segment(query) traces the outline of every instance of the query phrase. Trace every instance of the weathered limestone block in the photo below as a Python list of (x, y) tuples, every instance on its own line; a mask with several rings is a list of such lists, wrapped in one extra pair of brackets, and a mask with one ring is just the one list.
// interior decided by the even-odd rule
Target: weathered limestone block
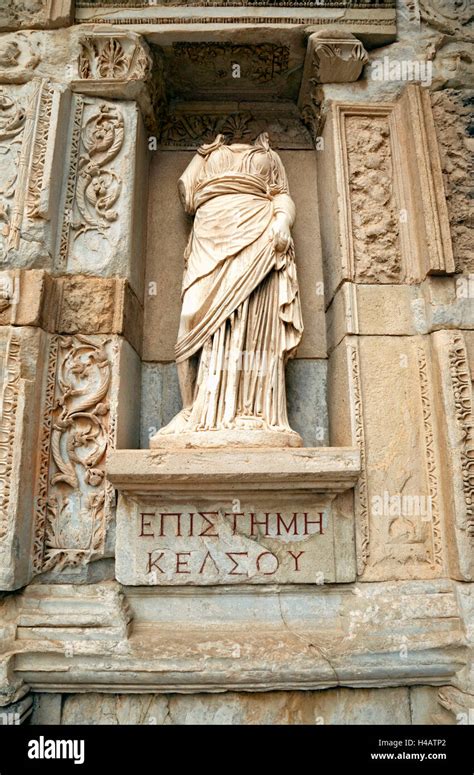
[(42, 33), (28, 31), (2, 35), (0, 39), (0, 83), (10, 84), (26, 82), (38, 74), (37, 69), (43, 58), (43, 37)]
[(454, 256), (457, 270), (474, 271), (474, 260), (472, 254), (472, 247), (474, 240), (474, 230), (469, 205), (474, 167), (472, 148), (472, 140), (469, 135), (469, 118), (471, 114), (470, 103), (472, 99), (472, 92), (448, 90), (433, 93), (431, 97), (435, 125), (440, 151), (441, 161), (453, 246)]
[(143, 310), (127, 280), (120, 278), (96, 278), (80, 275), (53, 277), (44, 270), (15, 270), (0, 271), (0, 325), (39, 326), (52, 333), (71, 334), (79, 333), (84, 334), (114, 333), (124, 336), (138, 353), (141, 348)]
[(146, 146), (140, 112), (135, 104), (120, 101), (108, 102), (95, 98), (86, 98), (76, 94), (73, 98), (71, 118), (68, 135), (68, 156), (60, 208), (62, 219), (59, 230), (55, 268), (57, 272), (106, 276), (119, 275), (128, 279), (139, 300), (143, 293), (142, 231), (147, 189), (147, 179), (145, 163)]
[(415, 285), (387, 284), (382, 285), (345, 282), (338, 288), (327, 310), (327, 336), (329, 353), (333, 350), (346, 334), (406, 336), (429, 333), (446, 329), (455, 329), (470, 330), (474, 329), (474, 274), (451, 277), (429, 276), (420, 284)]
[(34, 725), (61, 723), (66, 724), (90, 724), (92, 718), (96, 724), (122, 725), (172, 725), (177, 724), (248, 725), (267, 724), (290, 725), (319, 725), (342, 724), (370, 725), (431, 724), (436, 725), (467, 724), (472, 713), (468, 707), (456, 704), (460, 694), (451, 688), (415, 687), (378, 689), (328, 689), (315, 692), (269, 692), (180, 695), (117, 695), (89, 693), (66, 696), (42, 693), (34, 695), (34, 707), (30, 723)]
[[(15, 658), (10, 652), (5, 655), (3, 653), (0, 659), (0, 713), (12, 713), (13, 717), (12, 721), (15, 723), (15, 715), (22, 710), (15, 706), (24, 700), (29, 691), (29, 686), (23, 682), (22, 678), (15, 673)], [(7, 647), (11, 645), (8, 642)]]
[(30, 83), (20, 86), (0, 86), (0, 141), (4, 150), (0, 157), (0, 172), (3, 183), (0, 195), (0, 261), (4, 266), (21, 267), (51, 267), (58, 213), (59, 182), (63, 163), (61, 128), (65, 120), (69, 104), (69, 97), (65, 87), (44, 79), (34, 79)]
[[(455, 577), (465, 580), (474, 580), (474, 483), (473, 479), (474, 465), (474, 423), (472, 385), (474, 370), (474, 342), (472, 332), (450, 331), (440, 331), (432, 335), (438, 363), (444, 421), (444, 432), (442, 437), (446, 443), (444, 467), (446, 467), (450, 509), (448, 522), (449, 536), (448, 542), (451, 572)], [(469, 354), (465, 343), (468, 336), (471, 346)]]
[(47, 328), (44, 312), (44, 308), (48, 294), (51, 288), (51, 281), (49, 275), (43, 270), (15, 270), (0, 271), (0, 325), (33, 326), (40, 326)]
[(40, 328), (4, 326), (0, 328), (1, 356), (1, 366), (0, 475), (0, 590), (11, 590), (23, 586), (30, 579), (30, 549), (33, 529), (35, 454), (39, 447), (39, 435), (41, 411), (41, 391), (45, 366), (46, 336)]
[(116, 446), (135, 447), (138, 440), (138, 402), (136, 410), (129, 400), (130, 394), (139, 397), (139, 358), (128, 343), (118, 336), (78, 335), (51, 337), (41, 433), (39, 464), (35, 491), (34, 546), (31, 561), (33, 574), (49, 572), (67, 580), (69, 573), (77, 582), (89, 574), (88, 564), (94, 560), (113, 556), (113, 528), (114, 494), (112, 487), (105, 477), (104, 464), (110, 449)]
[(80, 275), (66, 276), (55, 279), (55, 294), (54, 299), (57, 312), (54, 328), (58, 333), (86, 334), (111, 333), (123, 335), (138, 353), (141, 349), (142, 327), (142, 307), (127, 280), (119, 278), (96, 278)]
[(7, 0), (0, 10), (0, 32), (25, 28), (51, 28), (67, 26), (72, 23), (74, 0)]
[(15, 676), (37, 691), (77, 692), (87, 686), (90, 691), (157, 693), (238, 690), (244, 691), (314, 689), (333, 687), (395, 687), (405, 683), (426, 686), (448, 686), (467, 663), (467, 648), (454, 583), (446, 580), (317, 587), (310, 590), (304, 585), (216, 588), (128, 588), (125, 597), (115, 582), (88, 585), (30, 584), (20, 598), (17, 637), (10, 652), (15, 655)]
[[(91, 718), (97, 719), (96, 723), (117, 725), (138, 724), (174, 725), (179, 724), (216, 725), (305, 724), (314, 725), (337, 724), (411, 724), (409, 697), (410, 689), (404, 688), (389, 689), (335, 689), (316, 692), (271, 692), (246, 694), (231, 692), (219, 695), (199, 694), (191, 696), (169, 695), (145, 695), (141, 696), (86, 694), (65, 697), (61, 718), (63, 724), (89, 724)], [(42, 724), (45, 717), (43, 707), (49, 702), (47, 695), (41, 694), (31, 724)]]
[(118, 581), (127, 585), (184, 585), (256, 583), (316, 583), (355, 580), (352, 514), (351, 502), (333, 504), (336, 495), (352, 487), (358, 472), (358, 454), (353, 450), (310, 449), (300, 450), (232, 449), (200, 449), (164, 453), (145, 450), (139, 452), (117, 451), (108, 458), (108, 478), (120, 492), (117, 516), (116, 572)]
[(330, 357), (328, 386), (329, 396), (330, 436), (332, 444), (358, 443), (361, 454), (362, 471), (356, 491), (356, 530), (359, 572), (368, 580), (384, 579), (425, 578), (442, 575), (447, 566), (445, 529), (443, 524), (444, 502), (441, 487), (441, 464), (439, 448), (436, 442), (440, 429), (436, 409), (436, 386), (433, 375), (429, 339), (422, 337), (347, 336), (336, 348)]
[(333, 103), (322, 134), (325, 152), (318, 156), (323, 253), (325, 264), (326, 300), (330, 301), (335, 290), (344, 278), (359, 282), (387, 283), (420, 282), (428, 273), (448, 273), (454, 270), (447, 209), (443, 191), (441, 169), (429, 99), (421, 88), (410, 84), (397, 103)]

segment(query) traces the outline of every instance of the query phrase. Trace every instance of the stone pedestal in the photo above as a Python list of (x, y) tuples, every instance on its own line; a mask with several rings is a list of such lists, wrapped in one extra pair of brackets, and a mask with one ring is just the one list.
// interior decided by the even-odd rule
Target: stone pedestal
[(137, 585), (294, 584), (315, 584), (355, 580), (354, 524), (351, 511), (338, 496), (354, 486), (360, 468), (359, 453), (353, 449), (201, 449), (168, 451), (115, 451), (108, 459), (108, 478), (120, 492), (117, 514), (116, 578), (125, 585)]

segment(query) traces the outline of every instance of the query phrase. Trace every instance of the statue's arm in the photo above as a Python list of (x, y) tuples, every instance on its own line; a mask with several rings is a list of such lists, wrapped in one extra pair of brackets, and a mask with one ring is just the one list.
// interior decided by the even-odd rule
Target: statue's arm
[(290, 195), (289, 190), (286, 172), (279, 156), (274, 151), (272, 154), (274, 167), (273, 182), (273, 196), (274, 212), (277, 220), (285, 223), (288, 229), (292, 227), (295, 221), (296, 211), (294, 202)]
[(194, 214), (195, 210), (194, 203), (194, 194), (197, 180), (202, 169), (204, 162), (203, 156), (198, 153), (193, 158), (180, 178), (178, 182), (178, 192), (183, 206), (186, 213), (190, 214)]
[(279, 216), (287, 222), (289, 229), (293, 226), (295, 220), (296, 212), (294, 201), (288, 193), (280, 193), (275, 195), (273, 200), (274, 204), (274, 212), (277, 217)]

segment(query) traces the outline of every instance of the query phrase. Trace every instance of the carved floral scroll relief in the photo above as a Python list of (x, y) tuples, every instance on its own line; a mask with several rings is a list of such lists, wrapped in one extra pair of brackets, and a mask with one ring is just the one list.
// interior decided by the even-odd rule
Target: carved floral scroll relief
[(433, 333), (434, 348), (436, 352), (440, 379), (440, 392), (442, 399), (442, 414), (446, 417), (443, 438), (446, 444), (446, 489), (449, 494), (449, 501), (447, 511), (451, 535), (450, 569), (454, 577), (469, 580), (474, 579), (474, 427), (472, 353), (473, 340), (472, 331), (458, 331), (444, 330)]
[(120, 274), (127, 277), (130, 273), (131, 247), (134, 237), (133, 230), (135, 183), (135, 162), (137, 151), (138, 112), (134, 103), (114, 102), (84, 97), (76, 94), (73, 99), (68, 138), (69, 152), (63, 184), (61, 211), (63, 215), (59, 230), (57, 253), (57, 269), (76, 272), (91, 271), (100, 275)]
[(44, 79), (34, 79), (30, 83), (20, 86), (0, 86), (0, 262), (6, 264), (15, 259), (22, 265), (31, 266), (38, 261), (47, 262), (52, 251), (52, 236), (49, 222), (51, 207), (51, 181), (55, 160), (55, 136), (63, 89)]
[(115, 445), (116, 397), (117, 386), (114, 382), (115, 362), (118, 356), (118, 338), (78, 336), (53, 336), (50, 347), (40, 454), (40, 465), (35, 524), (33, 566), (36, 573), (83, 565), (104, 555), (106, 551), (106, 535), (112, 512), (113, 488), (106, 482), (104, 466), (107, 450)]

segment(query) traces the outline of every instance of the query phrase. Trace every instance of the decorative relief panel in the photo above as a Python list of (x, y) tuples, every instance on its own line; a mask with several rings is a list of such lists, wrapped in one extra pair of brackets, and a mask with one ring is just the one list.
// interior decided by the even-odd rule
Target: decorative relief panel
[(108, 449), (115, 445), (116, 391), (113, 384), (113, 365), (118, 353), (116, 340), (102, 337), (87, 337), (78, 335), (73, 337), (53, 337), (50, 348), (40, 456), (39, 487), (37, 497), (33, 566), (36, 573), (84, 564), (104, 555), (107, 527), (110, 521), (114, 490), (105, 479), (104, 463)]
[(152, 64), (152, 60), (146, 45), (140, 37), (132, 34), (118, 34), (114, 36), (96, 34), (85, 37), (80, 40), (81, 51), (78, 62), (78, 73), (80, 78), (86, 80), (140, 80), (145, 81), (150, 77)]
[(0, 188), (0, 261), (7, 264), (12, 261), (21, 266), (41, 265), (49, 261), (52, 237), (50, 224), (51, 196), (51, 182), (55, 160), (56, 128), (61, 107), (63, 89), (44, 79), (35, 79), (24, 86), (0, 87), (0, 145), (2, 152), (0, 156), (1, 183)]
[[(320, 157), (321, 215), (323, 250), (327, 264), (327, 280), (328, 300), (342, 279), (366, 283), (419, 283), (429, 274), (452, 273), (454, 269), (448, 214), (443, 189), (440, 160), (428, 94), (420, 86), (408, 85), (397, 103), (333, 103), (328, 113), (322, 135), (326, 152)], [(338, 220), (334, 222), (332, 204), (335, 198), (338, 203)]]
[(285, 107), (281, 109), (265, 108), (251, 105), (249, 109), (237, 112), (231, 107), (224, 106), (220, 109), (205, 114), (202, 110), (202, 105), (193, 108), (192, 102), (184, 107), (179, 106), (164, 116), (159, 140), (162, 148), (171, 147), (194, 149), (204, 143), (214, 140), (217, 134), (225, 134), (228, 143), (253, 141), (263, 130), (268, 133), (271, 145), (275, 148), (312, 149), (312, 141), (308, 131), (302, 122), (296, 110)]
[[(84, 272), (102, 276), (117, 274), (130, 278), (134, 274), (140, 276), (139, 245), (132, 258), (133, 247), (140, 234), (139, 225), (131, 227), (139, 217), (136, 211), (136, 178), (142, 173), (137, 160), (141, 152), (143, 137), (139, 138), (140, 114), (134, 102), (114, 102), (74, 95), (68, 137), (68, 155), (60, 211), (63, 215), (59, 230), (56, 261), (57, 270), (79, 273)], [(143, 201), (143, 191), (140, 196)]]
[(19, 173), (19, 165), (26, 120), (26, 108), (24, 100), (20, 101), (19, 96), (10, 90), (2, 89), (0, 93), (0, 130), (2, 182), (0, 186), (0, 215), (2, 242), (0, 249), (0, 258), (4, 261), (13, 239), (11, 235), (13, 228), (12, 220), (15, 195)]
[(0, 83), (21, 83), (27, 80), (31, 75), (41, 60), (42, 52), (41, 44), (39, 40), (39, 34), (35, 33), (15, 33), (10, 35), (3, 35), (0, 41)]
[[(361, 454), (361, 474), (355, 495), (358, 572), (368, 581), (401, 578), (430, 578), (443, 574), (445, 558), (443, 554), (441, 473), (438, 448), (435, 444), (437, 430), (434, 407), (434, 383), (427, 355), (428, 341), (418, 337), (365, 337), (348, 337), (347, 348), (347, 362), (349, 377), (351, 432)], [(387, 398), (380, 403), (381, 394)], [(370, 412), (363, 409), (370, 406)]]
[(366, 117), (358, 115), (347, 116), (344, 124), (348, 164), (348, 179), (351, 213), (355, 279), (362, 281), (394, 282), (401, 279), (401, 258), (398, 229), (399, 213), (394, 190), (390, 140), (390, 131), (387, 119), (381, 116)]

